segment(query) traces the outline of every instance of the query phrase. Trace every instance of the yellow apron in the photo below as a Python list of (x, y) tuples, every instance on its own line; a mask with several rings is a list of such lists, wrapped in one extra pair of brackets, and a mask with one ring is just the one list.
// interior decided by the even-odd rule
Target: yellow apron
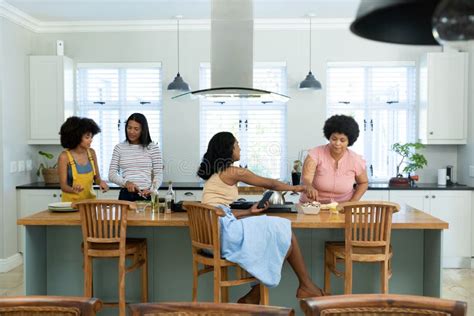
[(66, 150), (66, 154), (67, 154), (72, 173), (73, 181), (73, 185), (81, 184), (84, 189), (78, 193), (74, 193), (62, 192), (62, 202), (71, 202), (83, 200), (88, 199), (95, 199), (96, 196), (93, 190), (93, 186), (94, 180), (96, 173), (94, 161), (92, 156), (89, 150), (87, 150), (88, 158), (92, 168), (92, 171), (84, 174), (78, 173), (77, 169), (76, 164), (72, 155), (69, 150)]

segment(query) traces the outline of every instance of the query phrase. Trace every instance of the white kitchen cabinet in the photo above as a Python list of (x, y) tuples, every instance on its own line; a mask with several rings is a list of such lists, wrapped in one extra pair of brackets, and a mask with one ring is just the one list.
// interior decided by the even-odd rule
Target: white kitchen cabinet
[(443, 231), (443, 267), (450, 268), (470, 267), (471, 251), (471, 217), (472, 193), (468, 191), (440, 190), (416, 190), (412, 191), (398, 190), (390, 190), (390, 201), (402, 204), (406, 203), (411, 206), (424, 211), (436, 217), (449, 223), (449, 228)]
[(467, 127), (468, 69), (468, 54), (459, 52), (436, 52), (432, 53), (428, 53), (420, 60), (420, 71), (419, 78), (420, 82), (419, 105), (419, 137), (422, 143), (427, 144), (466, 144), (467, 136)]
[[(175, 190), (176, 200), (177, 202), (182, 201), (201, 201), (202, 197), (202, 190)], [(163, 196), (160, 195), (160, 197), (165, 197), (166, 192), (165, 191)]]
[(367, 190), (361, 198), (361, 201), (388, 201), (389, 199), (389, 191), (387, 190)]
[(73, 60), (65, 56), (30, 56), (30, 131), (29, 144), (60, 144), (59, 138), (59, 134), (60, 127), (66, 118), (74, 114), (74, 65)]
[(99, 199), (111, 199), (113, 200), (118, 199), (119, 194), (120, 190), (110, 190), (106, 192), (102, 192), (100, 189), (96, 189), (98, 190), (95, 190), (96, 198)]
[[(48, 208), (48, 204), (55, 202), (59, 202), (61, 199), (61, 191), (58, 189), (47, 189), (43, 190), (33, 189), (23, 189), (17, 191), (17, 217), (20, 218), (31, 215), (37, 212), (45, 210)], [(19, 251), (23, 253), (24, 251), (24, 235), (25, 233), (24, 226), (18, 226), (18, 239)]]

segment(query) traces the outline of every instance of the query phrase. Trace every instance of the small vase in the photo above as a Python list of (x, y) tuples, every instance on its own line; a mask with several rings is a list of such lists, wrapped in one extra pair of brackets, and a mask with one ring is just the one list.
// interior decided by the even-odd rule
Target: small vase
[(293, 172), (291, 173), (292, 179), (292, 185), (299, 185), (300, 183), (301, 173), (299, 172)]

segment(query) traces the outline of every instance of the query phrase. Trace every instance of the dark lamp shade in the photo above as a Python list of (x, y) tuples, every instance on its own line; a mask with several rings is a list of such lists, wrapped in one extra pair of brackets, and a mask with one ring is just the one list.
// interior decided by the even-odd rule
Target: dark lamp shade
[(355, 21), (351, 24), (350, 29), (354, 34), (367, 39), (378, 41), (398, 44), (421, 45), (439, 45), (433, 36), (432, 27), (432, 22), (433, 14), (441, 0), (362, 0)]
[(300, 83), (299, 88), (300, 89), (310, 89), (319, 90), (322, 88), (321, 83), (317, 80), (315, 78), (311, 71), (309, 71), (309, 72), (305, 79)]
[(189, 86), (183, 79), (178, 72), (177, 74), (173, 81), (169, 84), (167, 89), (170, 90), (191, 91)]

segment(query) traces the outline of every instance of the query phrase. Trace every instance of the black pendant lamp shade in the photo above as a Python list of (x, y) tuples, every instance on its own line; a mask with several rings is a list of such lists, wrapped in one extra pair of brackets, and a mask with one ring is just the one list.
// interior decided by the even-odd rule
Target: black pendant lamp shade
[(350, 29), (353, 33), (361, 37), (377, 41), (400, 44), (423, 45), (439, 45), (433, 36), (432, 27), (432, 22), (433, 14), (437, 6), (441, 2), (438, 0), (362, 0), (357, 15), (356, 20), (351, 24)]
[(180, 56), (179, 51), (180, 53), (179, 47), (180, 49), (179, 42), (179, 19), (183, 17), (181, 16), (176, 16), (177, 24), (177, 58), (178, 72), (176, 76), (173, 81), (169, 84), (167, 89), (169, 90), (190, 91), (190, 89), (189, 84), (186, 83), (181, 76), (179, 70), (179, 60)]
[(307, 89), (318, 90), (322, 89), (322, 87), (321, 83), (317, 80), (316, 79), (312, 73), (311, 68), (312, 40), (311, 35), (312, 25), (311, 21), (313, 14), (309, 13), (311, 14), (308, 14), (309, 18), (309, 72), (306, 77), (299, 85), (299, 89)]
[(309, 71), (309, 72), (305, 79), (300, 83), (299, 88), (302, 89), (310, 89), (319, 90), (322, 88), (321, 83), (317, 80), (315, 78), (311, 71)]

